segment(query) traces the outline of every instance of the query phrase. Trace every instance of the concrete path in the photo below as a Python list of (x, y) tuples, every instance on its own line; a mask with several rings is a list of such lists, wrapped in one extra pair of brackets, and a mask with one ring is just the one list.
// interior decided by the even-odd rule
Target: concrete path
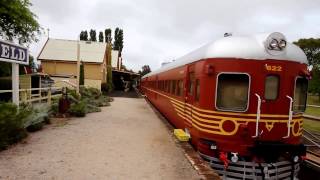
[(43, 130), (32, 134), (23, 142), (5, 151), (0, 152), (0, 179), (30, 179), (34, 180), (41, 179), (74, 179), (78, 180), (87, 179), (178, 179), (200, 179), (197, 173), (191, 166), (183, 154), (183, 152), (177, 145), (162, 121), (158, 118), (144, 99), (117, 97), (110, 107), (103, 108), (102, 112), (89, 114), (84, 118), (75, 118), (68, 121), (58, 121), (48, 126)]

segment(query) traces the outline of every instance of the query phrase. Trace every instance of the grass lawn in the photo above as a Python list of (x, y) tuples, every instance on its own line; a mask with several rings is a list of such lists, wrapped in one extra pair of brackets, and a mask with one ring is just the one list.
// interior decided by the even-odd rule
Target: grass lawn
[(314, 131), (320, 133), (320, 121), (307, 120), (305, 119), (304, 118), (303, 127), (304, 128), (309, 131)]
[(307, 107), (305, 113), (305, 114), (309, 115), (316, 116), (320, 117), (320, 108), (314, 107)]
[(320, 106), (319, 96), (311, 95), (309, 93), (307, 100), (307, 104), (312, 105), (319, 105)]
[[(316, 105), (320, 106), (319, 96), (309, 94), (308, 96), (307, 103), (309, 105)], [(312, 107), (307, 107), (305, 113), (305, 114), (309, 115), (316, 116), (320, 117), (320, 108)]]

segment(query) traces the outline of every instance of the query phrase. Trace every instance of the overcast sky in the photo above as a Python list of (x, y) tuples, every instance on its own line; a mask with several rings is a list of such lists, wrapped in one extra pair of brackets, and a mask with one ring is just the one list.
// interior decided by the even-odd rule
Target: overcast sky
[[(97, 29), (97, 33), (107, 28), (112, 28), (121, 27), (124, 31), (124, 47), (123, 51), (124, 63), (128, 68), (137, 71), (145, 64), (150, 65), (152, 70), (159, 68), (162, 62), (169, 61), (177, 58), (208, 42), (223, 37), (224, 32), (231, 32), (235, 35), (244, 35), (262, 32), (272, 32), (276, 31), (284, 33), (289, 41), (293, 41), (301, 38), (320, 37), (320, 0), (31, 0), (33, 5), (31, 9), (38, 17), (38, 21), (44, 29), (50, 28), (50, 38), (59, 38), (75, 40), (77, 39), (81, 30)], [(38, 43), (31, 45), (30, 50), (33, 55), (37, 56), (47, 37), (44, 33)]]

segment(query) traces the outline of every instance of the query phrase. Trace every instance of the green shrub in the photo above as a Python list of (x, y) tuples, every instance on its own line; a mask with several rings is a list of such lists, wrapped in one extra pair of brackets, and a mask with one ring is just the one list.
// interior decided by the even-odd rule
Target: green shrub
[(24, 127), (28, 130), (26, 131), (33, 132), (42, 129), (45, 123), (50, 123), (50, 119), (48, 118), (50, 109), (50, 107), (48, 104), (44, 103), (40, 104), (34, 104), (32, 108), (31, 114), (26, 117), (24, 123)]
[(69, 110), (69, 112), (70, 114), (75, 116), (78, 117), (84, 117), (86, 113), (86, 104), (82, 101), (78, 102), (80, 103), (75, 103), (71, 104), (71, 106)]
[(42, 129), (44, 125), (44, 122), (38, 122), (40, 123), (33, 124), (29, 126), (26, 128), (28, 132), (34, 132)]
[(87, 103), (85, 110), (86, 108), (85, 112), (86, 110), (86, 113), (99, 112), (101, 112), (101, 108), (99, 108), (99, 107), (88, 104)]
[(21, 107), (18, 112), (18, 109), (16, 105), (11, 103), (1, 103), (0, 106), (0, 148), (1, 150), (5, 149), (10, 145), (15, 143), (19, 141), (27, 136), (26, 130), (24, 128), (24, 122), (25, 118), (31, 114), (32, 110), (27, 106), (21, 106)]
[(49, 114), (55, 115), (58, 114), (59, 110), (59, 104), (57, 102), (53, 102), (51, 106), (51, 108)]
[(68, 96), (71, 96), (76, 99), (80, 100), (80, 96), (79, 95), (76, 91), (77, 90), (72, 90), (68, 89), (67, 92)]
[(81, 97), (97, 98), (100, 96), (101, 96), (101, 91), (98, 89), (90, 87), (89, 88), (83, 87), (81, 87), (80, 90)]

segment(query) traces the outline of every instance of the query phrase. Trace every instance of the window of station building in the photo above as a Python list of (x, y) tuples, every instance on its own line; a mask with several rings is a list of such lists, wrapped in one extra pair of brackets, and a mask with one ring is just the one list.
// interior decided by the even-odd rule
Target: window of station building
[(198, 78), (195, 83), (196, 88), (195, 91), (195, 100), (198, 101), (199, 101), (200, 97), (200, 81)]
[(249, 79), (249, 76), (246, 74), (230, 74), (224, 73), (219, 75), (218, 76), (217, 84), (216, 101), (216, 107), (218, 110), (231, 111), (235, 111), (242, 112), (247, 110), (248, 104)]
[(268, 75), (265, 80), (265, 89), (264, 96), (266, 100), (276, 100), (278, 97), (279, 89), (279, 85), (280, 79), (279, 81), (279, 76), (275, 75)]
[(306, 108), (307, 95), (308, 85), (308, 80), (306, 78), (298, 77), (296, 80), (295, 84), (294, 99), (293, 107), (293, 111), (298, 112), (304, 112)]

